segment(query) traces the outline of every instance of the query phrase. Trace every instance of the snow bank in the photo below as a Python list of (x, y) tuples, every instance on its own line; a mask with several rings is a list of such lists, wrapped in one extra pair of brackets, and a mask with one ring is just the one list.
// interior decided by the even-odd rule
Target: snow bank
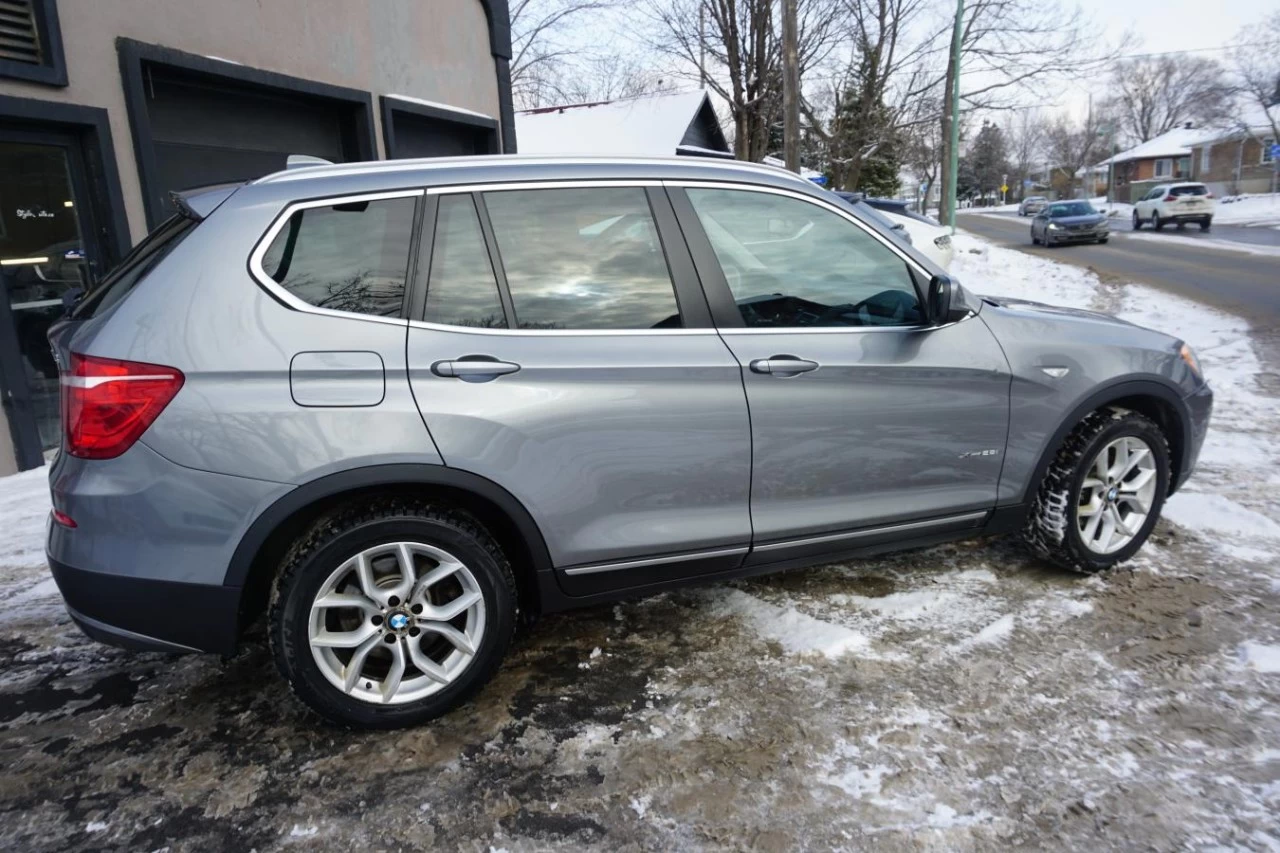
[(4, 520), (0, 528), (0, 565), (16, 567), (42, 567), (45, 563), (43, 536), (41, 532), (51, 507), (47, 466), (0, 479), (0, 519)]
[(1245, 642), (1240, 648), (1240, 656), (1247, 667), (1263, 673), (1280, 673), (1280, 645), (1268, 645), (1252, 642)]
[(819, 653), (829, 658), (837, 658), (851, 651), (865, 651), (869, 645), (868, 638), (847, 628), (814, 618), (790, 607), (778, 607), (739, 590), (728, 589), (715, 591), (710, 610), (711, 615), (717, 617), (738, 617), (757, 633), (780, 644), (786, 652), (793, 654)]
[(1270, 227), (1280, 228), (1280, 193), (1235, 196), (1222, 199), (1217, 206), (1214, 217), (1214, 221), (1221, 224)]

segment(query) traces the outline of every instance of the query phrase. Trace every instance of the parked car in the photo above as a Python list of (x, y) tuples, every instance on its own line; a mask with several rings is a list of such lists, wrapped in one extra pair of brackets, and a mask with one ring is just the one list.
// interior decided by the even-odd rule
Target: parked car
[(909, 202), (874, 198), (858, 192), (836, 191), (836, 195), (857, 206), (863, 212), (895, 231), (943, 270), (949, 269), (954, 253), (949, 230), (938, 224), (935, 220), (909, 210)]
[(1048, 247), (1066, 243), (1092, 242), (1102, 244), (1107, 243), (1109, 238), (1109, 223), (1106, 215), (1098, 211), (1087, 201), (1053, 202), (1033, 218), (1030, 231), (1032, 244), (1042, 244)]
[(846, 191), (834, 191), (834, 194), (856, 208), (865, 216), (910, 244), (914, 243), (912, 235), (903, 223), (892, 219), (870, 204), (868, 200), (862, 193)]
[(882, 215), (904, 229), (911, 238), (912, 243), (920, 252), (928, 257), (941, 269), (948, 270), (955, 254), (949, 229), (935, 223), (931, 224), (927, 218), (919, 215), (909, 216), (882, 210)]
[(1139, 230), (1145, 221), (1158, 231), (1169, 223), (1174, 223), (1182, 231), (1188, 222), (1197, 222), (1202, 232), (1210, 229), (1215, 207), (1213, 195), (1203, 183), (1184, 182), (1159, 185), (1153, 188), (1133, 206), (1133, 230)]
[(1131, 557), (1151, 533), (1166, 497), (1191, 476), (1206, 432), (1213, 397), (1185, 343), (1104, 315), (971, 294), (919, 252), (805, 180), (773, 168), (707, 159), (472, 158), (315, 165), (184, 197), (168, 219), (49, 333), (62, 376), (64, 443), (51, 468), (47, 560), (72, 617), (91, 637), (137, 649), (233, 653), (247, 626), (262, 618), (277, 667), (303, 701), (326, 718), (357, 727), (386, 728), (420, 723), (455, 708), (494, 675), (522, 619), (671, 588), (984, 535), (1020, 532), (1036, 555), (1078, 572), (1099, 572)]
[(1019, 205), (1017, 211), (1019, 216), (1025, 216), (1034, 215), (1042, 211), (1049, 202), (1047, 198), (1042, 196), (1030, 196), (1023, 199)]

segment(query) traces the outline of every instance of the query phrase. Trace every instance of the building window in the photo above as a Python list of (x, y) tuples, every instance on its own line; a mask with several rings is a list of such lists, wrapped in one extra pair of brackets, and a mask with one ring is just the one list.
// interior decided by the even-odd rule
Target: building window
[(1273, 163), (1274, 159), (1272, 152), (1272, 148), (1277, 142), (1276, 138), (1272, 137), (1267, 137), (1262, 140), (1261, 153), (1261, 158), (1260, 163), (1264, 165)]
[(0, 0), (0, 76), (59, 86), (67, 86), (67, 79), (56, 6), (56, 0)]
[(1172, 173), (1172, 160), (1168, 158), (1154, 160), (1154, 178), (1163, 178), (1170, 177)]
[(1206, 143), (1200, 150), (1200, 171), (1202, 176), (1211, 170), (1211, 152), (1212, 146)]

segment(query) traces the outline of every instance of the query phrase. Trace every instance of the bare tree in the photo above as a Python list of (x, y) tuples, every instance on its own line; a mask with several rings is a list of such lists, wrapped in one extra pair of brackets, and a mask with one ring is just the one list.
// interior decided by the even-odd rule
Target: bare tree
[(1051, 168), (1049, 178), (1051, 186), (1067, 197), (1073, 196), (1074, 184), (1077, 173), (1105, 158), (1107, 153), (1105, 134), (1101, 131), (1099, 115), (1090, 110), (1083, 122), (1075, 122), (1061, 116), (1047, 127), (1045, 134), (1046, 152)]
[(1222, 67), (1211, 59), (1186, 55), (1163, 55), (1116, 61), (1110, 76), (1114, 96), (1107, 102), (1120, 124), (1120, 128), (1134, 143), (1143, 142), (1167, 132), (1185, 122), (1210, 123), (1229, 118), (1231, 111), (1232, 88)]
[(513, 0), (509, 11), (513, 54), (510, 66), (513, 99), (522, 107), (544, 106), (550, 101), (564, 101), (560, 83), (566, 61), (580, 52), (569, 33), (576, 21), (587, 13), (604, 11), (614, 5), (614, 0)]
[(1010, 185), (1014, 192), (1011, 199), (1020, 201), (1025, 196), (1025, 182), (1029, 177), (1034, 166), (1041, 161), (1041, 153), (1044, 147), (1046, 132), (1045, 124), (1036, 109), (1029, 108), (1008, 113), (1003, 129), (1010, 170)]
[(558, 77), (554, 89), (559, 95), (561, 103), (585, 103), (614, 100), (677, 91), (676, 80), (669, 74), (662, 74), (635, 57), (617, 53), (583, 57), (568, 65)]
[(801, 103), (807, 127), (823, 144), (836, 187), (857, 187), (863, 162), (882, 147), (900, 141), (916, 122), (934, 117), (921, 118), (921, 97), (930, 86), (925, 60), (933, 53), (937, 27), (923, 21), (923, 14), (931, 9), (931, 0), (842, 0), (841, 8), (848, 21), (848, 61), (842, 73), (827, 86), (812, 88), (812, 96)]
[[(647, 0), (644, 8), (657, 30), (655, 47), (662, 53), (681, 62), (683, 69), (680, 73), (691, 79), (704, 79), (707, 86), (727, 103), (734, 130), (735, 155), (740, 159), (758, 161), (774, 150), (773, 137), (780, 125), (782, 113), (781, 4), (778, 0)], [(833, 13), (835, 0), (798, 0), (797, 49), (799, 71), (802, 81), (806, 71), (831, 53), (837, 15)], [(705, 79), (701, 73), (704, 60), (706, 65)]]
[[(1112, 47), (1101, 42), (1079, 9), (1065, 10), (1057, 0), (968, 0), (961, 26), (961, 106), (968, 110), (1014, 109), (1033, 91), (1036, 81), (1046, 78), (1073, 78), (1095, 73), (1127, 45), (1127, 38)], [(944, 181), (952, 180), (949, 169), (953, 81), (956, 69), (950, 56), (937, 83), (942, 86), (942, 165)], [(951, 28), (946, 29), (946, 38), (950, 40)]]
[(1250, 111), (1261, 109), (1271, 124), (1272, 138), (1280, 140), (1280, 12), (1274, 12), (1257, 26), (1247, 27), (1239, 33), (1230, 60), (1233, 71), (1238, 80), (1243, 101)]

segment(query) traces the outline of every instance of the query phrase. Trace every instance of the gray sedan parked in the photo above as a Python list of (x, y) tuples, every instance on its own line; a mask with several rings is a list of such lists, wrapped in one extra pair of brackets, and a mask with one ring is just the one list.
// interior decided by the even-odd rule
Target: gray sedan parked
[(976, 536), (1020, 532), (1035, 553), (1073, 571), (1098, 572), (1134, 555), (1152, 531), (1166, 497), (1190, 477), (1208, 426), (1212, 394), (1183, 341), (1102, 315), (975, 295), (861, 212), (797, 176), (775, 168), (694, 158), (605, 160), (474, 157), (308, 166), (178, 199), (178, 211), (50, 332), (63, 386), (64, 443), (52, 470), (47, 559), (73, 619), (93, 638), (139, 649), (229, 654), (262, 617), (279, 671), (312, 709), (342, 724), (382, 728), (417, 724), (456, 708), (495, 674), (522, 619), (667, 589)]

